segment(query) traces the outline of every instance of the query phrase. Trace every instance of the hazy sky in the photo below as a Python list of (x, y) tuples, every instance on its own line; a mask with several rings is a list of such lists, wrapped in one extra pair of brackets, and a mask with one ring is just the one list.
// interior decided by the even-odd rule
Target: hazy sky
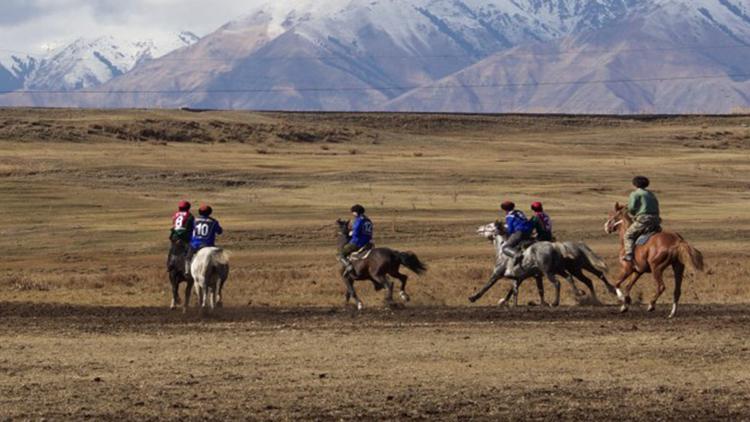
[[(205, 35), (230, 20), (247, 13), (256, 6), (269, 0), (1, 0), (0, 5), (0, 50), (39, 53), (46, 48), (68, 43), (81, 36), (112, 35), (122, 37), (158, 39), (183, 30), (192, 31), (201, 36)], [(288, 3), (301, 0), (276, 0)]]

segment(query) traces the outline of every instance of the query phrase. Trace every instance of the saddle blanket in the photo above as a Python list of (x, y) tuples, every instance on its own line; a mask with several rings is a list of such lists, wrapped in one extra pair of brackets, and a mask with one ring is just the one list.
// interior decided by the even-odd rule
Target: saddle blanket
[(352, 261), (363, 260), (368, 258), (373, 249), (373, 245), (372, 244), (368, 244), (363, 247), (357, 251), (352, 253), (349, 258), (351, 262)]
[(653, 236), (661, 232), (661, 230), (656, 230), (658, 231), (651, 231), (651, 232), (640, 235), (636, 241), (636, 246), (642, 246), (646, 244)]

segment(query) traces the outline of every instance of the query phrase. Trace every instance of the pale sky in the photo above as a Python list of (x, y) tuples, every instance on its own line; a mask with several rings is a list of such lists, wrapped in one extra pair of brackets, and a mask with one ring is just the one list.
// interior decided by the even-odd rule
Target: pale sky
[[(192, 31), (200, 36), (204, 36), (230, 20), (249, 13), (260, 4), (269, 0), (0, 0), (0, 46), (1, 54), (9, 51), (26, 52), (38, 54), (50, 47), (54, 48), (71, 42), (80, 37), (93, 37), (105, 35), (137, 39), (161, 39), (184, 30)], [(275, 0), (293, 3), (301, 0)]]

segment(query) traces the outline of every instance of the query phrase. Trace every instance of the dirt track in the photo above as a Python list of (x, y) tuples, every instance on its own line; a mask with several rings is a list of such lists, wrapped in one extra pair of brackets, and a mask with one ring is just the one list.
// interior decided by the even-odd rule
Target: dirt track
[(750, 419), (750, 349), (747, 342), (750, 307), (743, 305), (684, 306), (679, 320), (665, 320), (666, 306), (653, 315), (640, 310), (619, 317), (614, 307), (549, 309), (534, 307), (513, 309), (479, 308), (413, 307), (392, 311), (370, 309), (360, 314), (344, 308), (227, 308), (206, 319), (156, 308), (119, 308), (5, 303), (1, 305), (0, 388), (3, 416), (12, 418), (175, 419), (436, 419), (533, 419), (600, 420), (604, 418), (693, 420)]

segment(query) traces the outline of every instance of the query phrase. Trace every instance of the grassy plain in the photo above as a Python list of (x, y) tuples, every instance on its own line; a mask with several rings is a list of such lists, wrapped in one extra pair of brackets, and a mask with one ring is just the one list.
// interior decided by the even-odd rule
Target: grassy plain
[[(0, 314), (3, 318), (0, 381), (8, 417), (208, 417), (294, 418), (307, 415), (318, 418), (360, 417), (423, 418), (456, 416), (553, 418), (558, 407), (569, 420), (597, 416), (654, 417), (667, 402), (672, 416), (749, 416), (746, 369), (750, 276), (747, 241), (750, 231), (750, 117), (640, 117), (490, 116), (139, 111), (0, 110), (0, 251)], [(615, 277), (617, 240), (601, 230), (609, 208), (627, 197), (630, 178), (637, 173), (649, 175), (661, 200), (666, 226), (681, 233), (705, 254), (709, 271), (687, 279), (683, 295), (685, 321), (671, 324), (641, 310), (622, 318), (613, 309), (567, 308), (576, 302), (564, 285), (564, 310), (497, 310), (488, 308), (505, 290), (499, 287), (476, 306), (465, 299), (487, 279), (493, 262), (491, 245), (474, 234), (475, 227), (496, 219), (499, 201), (510, 197), (526, 209), (532, 200), (544, 200), (560, 239), (585, 240), (610, 263)], [(232, 270), (226, 293), (227, 309), (214, 321), (168, 314), (169, 295), (164, 264), (169, 218), (178, 199), (211, 203), (227, 232), (219, 242), (232, 252)], [(381, 311), (381, 295), (365, 284), (357, 286), (371, 313), (358, 317), (343, 309), (343, 286), (336, 276), (334, 223), (354, 202), (364, 203), (375, 223), (377, 244), (416, 252), (431, 268), (424, 277), (410, 279), (411, 304), (404, 311)], [(188, 392), (205, 393), (204, 387), (224, 398), (193, 405)], [(641, 279), (633, 296), (645, 300), (654, 288), (649, 277)], [(158, 391), (180, 392), (182, 399), (157, 399)], [(537, 299), (530, 283), (522, 290), (523, 302)], [(89, 379), (99, 372), (108, 374), (105, 385)], [(221, 371), (205, 356), (216, 351)], [(28, 390), (49, 402), (29, 401)], [(503, 399), (500, 407), (488, 408), (494, 396)], [(661, 303), (670, 303), (670, 283)], [(74, 353), (79, 343), (92, 353)], [(383, 351), (372, 357), (370, 342)], [(599, 283), (600, 296), (614, 303)]]

